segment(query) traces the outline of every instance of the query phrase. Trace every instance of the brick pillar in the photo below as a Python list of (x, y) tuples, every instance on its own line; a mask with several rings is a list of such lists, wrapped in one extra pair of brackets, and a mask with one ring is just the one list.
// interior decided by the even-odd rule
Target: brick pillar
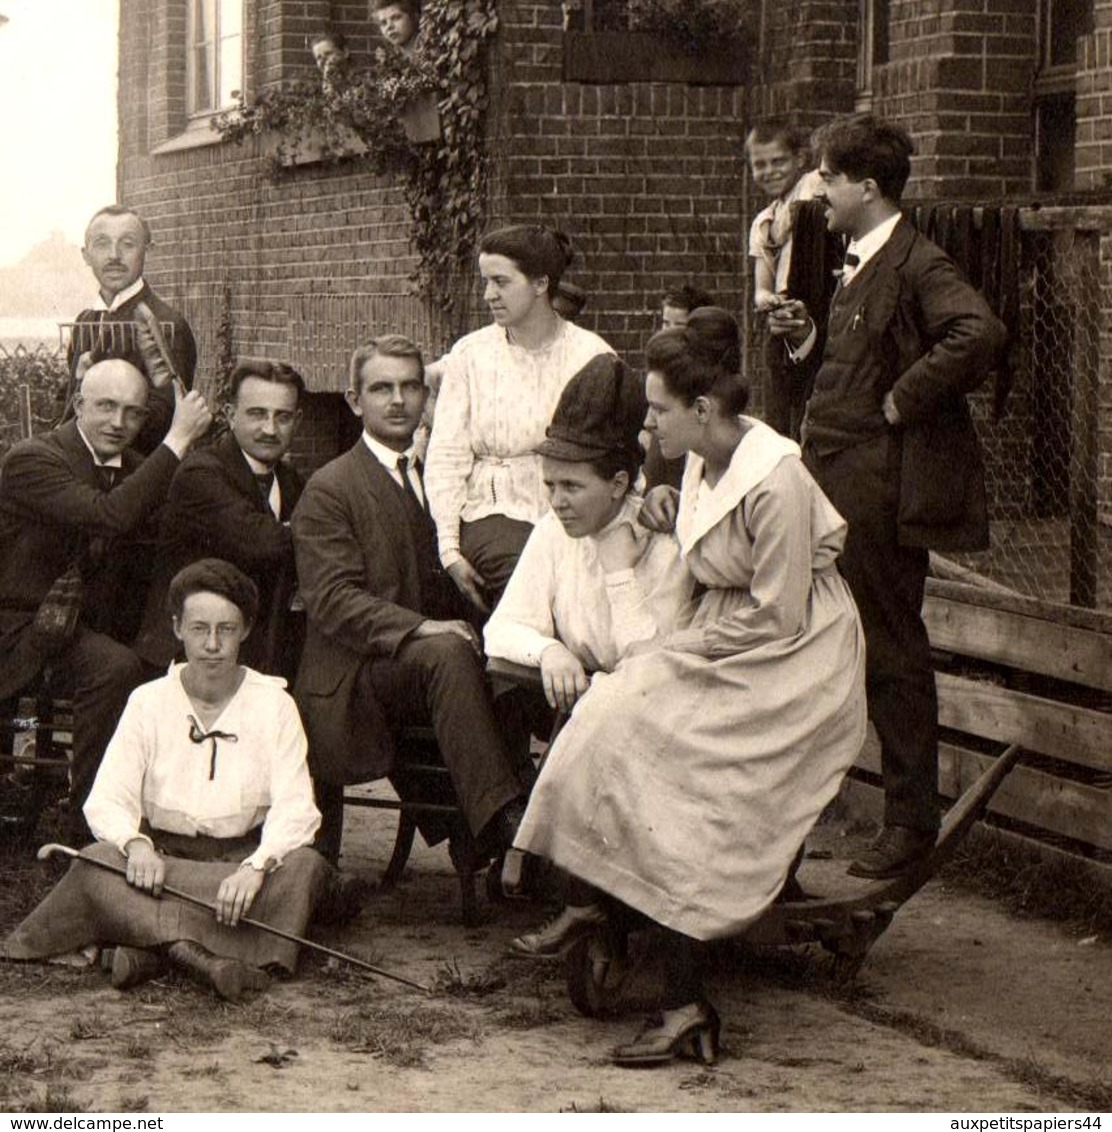
[(1094, 29), (1091, 34), (1081, 37), (1078, 42), (1076, 94), (1075, 188), (1083, 190), (1105, 189), (1112, 185), (1112, 0), (1094, 0)]
[(913, 135), (917, 149), (910, 191), (918, 199), (968, 197), (995, 198), (1008, 193), (1025, 193), (1030, 191), (1032, 164), (1030, 91), (1036, 63), (1035, 6), (1033, 0), (950, 0), (943, 6), (935, 0), (891, 0), (889, 30), (889, 62), (874, 72), (874, 112), (902, 123)]

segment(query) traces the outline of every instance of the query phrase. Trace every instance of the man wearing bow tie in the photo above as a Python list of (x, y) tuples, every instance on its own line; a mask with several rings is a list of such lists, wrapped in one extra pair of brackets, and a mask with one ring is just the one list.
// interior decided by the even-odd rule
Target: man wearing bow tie
[(215, 445), (190, 455), (175, 475), (161, 523), (155, 574), (136, 650), (149, 663), (164, 670), (178, 651), (166, 611), (166, 597), (171, 579), (183, 566), (206, 557), (229, 561), (249, 576), (259, 589), (258, 617), (239, 654), (243, 663), (256, 670), (293, 679), (304, 630), (302, 613), (290, 609), (297, 589), (290, 519), (304, 484), (287, 459), (301, 415), (299, 404), (305, 388), (301, 375), (287, 365), (260, 359), (243, 359), (233, 372), (226, 414), (229, 430)]
[(849, 868), (852, 875), (881, 878), (899, 875), (931, 850), (939, 824), (937, 702), (929, 642), (921, 614), (929, 550), (950, 551), (983, 549), (989, 544), (983, 462), (965, 396), (985, 380), (1004, 350), (1006, 330), (945, 254), (902, 217), (899, 201), (910, 172), (911, 139), (901, 127), (867, 116), (835, 121), (819, 132), (820, 174), (828, 228), (849, 237), (845, 266), (822, 333), (801, 304), (786, 304), (770, 315), (770, 324), (792, 344), (792, 358), (801, 361), (817, 350), (822, 354), (802, 428), (804, 462), (850, 526), (840, 565), (857, 602), (866, 636), (868, 708), (881, 742), (885, 800), (885, 823), (873, 845)]
[(140, 306), (144, 304), (163, 329), (174, 370), (187, 389), (191, 389), (196, 365), (196, 344), (187, 320), (154, 292), (143, 279), (146, 254), (151, 242), (150, 227), (135, 211), (114, 204), (98, 211), (88, 224), (82, 256), (97, 280), (98, 292), (92, 307), (78, 314), (71, 338), (68, 358), (71, 375), (66, 403), (70, 406), (81, 377), (90, 364), (110, 357), (123, 358), (145, 373), (151, 385), (146, 419), (133, 444), (143, 455), (152, 452), (165, 436), (173, 414), (173, 392), (168, 383), (157, 380), (144, 356), (135, 332)]
[[(175, 395), (174, 412), (163, 443), (143, 462), (129, 447), (146, 419), (149, 388), (145, 376), (127, 361), (110, 359), (91, 366), (74, 401), (75, 419), (50, 432), (18, 443), (7, 457), (0, 482), (0, 701), (19, 694), (46, 666), (68, 677), (74, 696), (72, 814), (80, 822), (80, 810), (129, 693), (146, 675), (141, 661), (129, 647), (129, 616), (135, 604), (134, 547), (140, 528), (164, 499), (180, 459), (209, 426), (212, 418), (200, 394)], [(81, 575), (80, 613), (73, 634), (60, 640), (46, 637), (36, 625), (36, 614), (57, 580), (76, 565)]]
[[(364, 431), (352, 449), (313, 474), (292, 519), (299, 581), (307, 612), (307, 635), (295, 690), (309, 740), (310, 764), (322, 816), (321, 851), (335, 860), (340, 852), (344, 784), (364, 782), (390, 774), (394, 764), (393, 730), (407, 725), (431, 724), (473, 838), (493, 855), (509, 845), (524, 807), (522, 788), (510, 764), (485, 681), (479, 639), (457, 588), (441, 567), (413, 441), (427, 397), (422, 357), (416, 345), (400, 335), (385, 335), (362, 346), (353, 353), (347, 398)], [(452, 832), (421, 819), (421, 829), (430, 843)]]

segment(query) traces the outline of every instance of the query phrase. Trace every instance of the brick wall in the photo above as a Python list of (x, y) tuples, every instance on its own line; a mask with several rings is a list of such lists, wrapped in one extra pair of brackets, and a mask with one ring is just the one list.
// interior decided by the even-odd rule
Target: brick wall
[(1078, 189), (1105, 189), (1112, 185), (1112, 0), (1094, 0), (1094, 31), (1081, 38), (1078, 45), (1076, 100), (1075, 182)]
[(1035, 0), (891, 0), (889, 32), (890, 61), (874, 71), (874, 111), (903, 123), (915, 138), (917, 150), (909, 192), (915, 199), (996, 198), (1008, 194), (1030, 192), (1032, 163), (1031, 87), (1036, 61)]

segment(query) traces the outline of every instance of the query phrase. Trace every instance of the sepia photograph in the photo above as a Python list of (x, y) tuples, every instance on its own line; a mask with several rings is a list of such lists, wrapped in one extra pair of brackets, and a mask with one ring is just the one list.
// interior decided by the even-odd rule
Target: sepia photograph
[(1036, 1127), (1098, 1131), (1112, 1110), (1112, 0), (0, 0), (0, 109), (7, 170), (0, 187), (0, 563), (0, 1112), (127, 1116), (138, 1128), (198, 1128), (203, 1114), (678, 1113), (950, 1115), (1011, 1114)]

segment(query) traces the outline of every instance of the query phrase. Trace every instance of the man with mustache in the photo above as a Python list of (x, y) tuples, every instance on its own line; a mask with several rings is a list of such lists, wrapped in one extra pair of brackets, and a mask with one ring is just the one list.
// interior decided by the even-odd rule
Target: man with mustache
[(225, 415), (230, 430), (215, 444), (191, 455), (174, 477), (162, 517), (154, 577), (136, 650), (148, 662), (163, 671), (179, 650), (165, 608), (171, 579), (187, 564), (205, 558), (219, 558), (234, 564), (256, 583), (259, 593), (258, 616), (240, 651), (241, 662), (259, 671), (293, 680), (304, 629), (304, 616), (290, 607), (297, 588), (290, 518), (303, 488), (301, 477), (287, 459), (301, 415), (299, 403), (305, 387), (301, 374), (285, 364), (261, 359), (242, 359), (233, 372)]
[(162, 327), (175, 372), (187, 389), (192, 387), (197, 357), (195, 339), (186, 318), (164, 301), (143, 280), (146, 253), (151, 243), (150, 225), (134, 211), (119, 205), (112, 205), (99, 210), (88, 223), (82, 255), (97, 280), (98, 293), (92, 307), (78, 314), (71, 339), (68, 360), (71, 376), (67, 392), (65, 416), (69, 416), (80, 378), (92, 363), (111, 357), (127, 360), (145, 374), (151, 386), (147, 416), (133, 444), (140, 453), (149, 454), (160, 444), (169, 427), (174, 407), (174, 395), (169, 382), (152, 372), (136, 334), (136, 324), (144, 307)]
[[(310, 762), (322, 824), (318, 848), (335, 863), (341, 847), (344, 786), (389, 775), (394, 767), (394, 732), (409, 725), (431, 725), (470, 833), (423, 816), (417, 822), (429, 844), (451, 835), (454, 861), (463, 853), (486, 860), (510, 846), (524, 807), (524, 790), (511, 764), (486, 684), (478, 635), (467, 619), (467, 603), (441, 566), (413, 438), (427, 400), (423, 361), (417, 345), (401, 335), (383, 335), (357, 348), (351, 362), (347, 401), (364, 428), (354, 447), (312, 475), (292, 518), (298, 576), (307, 613), (307, 635), (295, 691), (309, 740)], [(404, 799), (407, 783), (394, 778), (395, 787)]]

